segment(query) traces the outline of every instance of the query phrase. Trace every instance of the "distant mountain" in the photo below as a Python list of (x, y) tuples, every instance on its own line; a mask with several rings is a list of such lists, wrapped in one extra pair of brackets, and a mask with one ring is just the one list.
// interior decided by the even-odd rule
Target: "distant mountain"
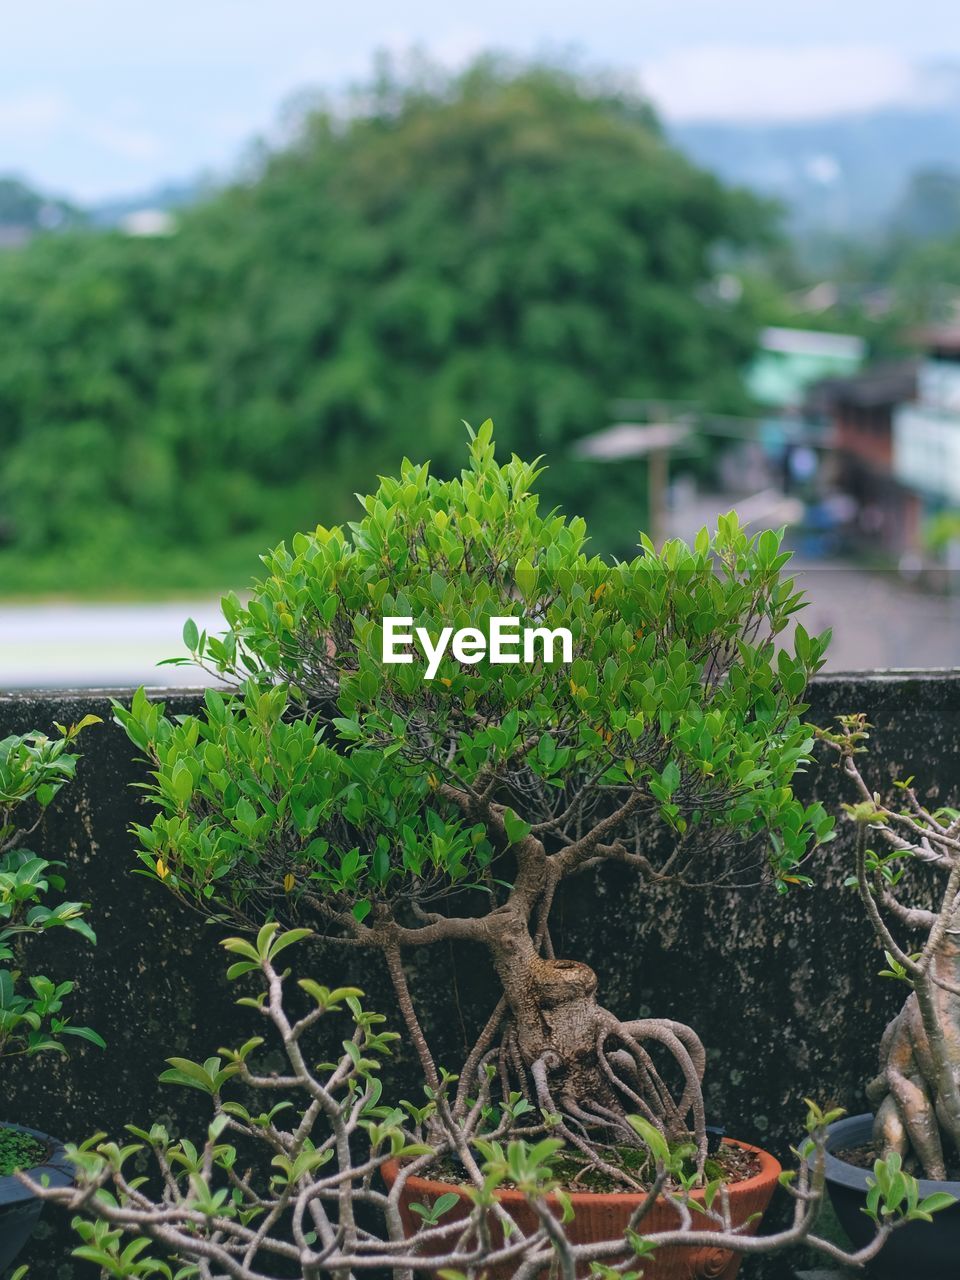
[[(692, 160), (723, 178), (779, 200), (787, 207), (790, 229), (798, 233), (877, 234), (890, 230), (921, 237), (953, 231), (960, 174), (960, 64), (929, 68), (937, 91), (938, 105), (893, 107), (796, 123), (695, 122), (665, 125), (667, 134)], [(39, 231), (84, 223), (96, 227), (117, 228), (144, 211), (173, 212), (190, 205), (218, 186), (209, 176), (169, 182), (153, 190), (79, 206), (38, 193), (16, 178), (0, 176), (0, 244), (17, 242)]]
[(810, 122), (785, 124), (690, 123), (667, 129), (674, 141), (698, 163), (718, 173), (723, 178), (777, 198), (789, 207), (791, 227), (799, 232), (826, 231), (841, 234), (883, 231), (901, 213), (915, 174), (960, 172), (960, 88), (941, 105), (925, 109), (895, 108)]
[(12, 247), (29, 239), (38, 232), (56, 230), (81, 224), (85, 216), (79, 208), (69, 202), (40, 193), (17, 178), (10, 176), (0, 176), (0, 247)]
[(42, 193), (15, 177), (0, 175), (0, 250), (19, 247), (39, 233), (60, 231), (78, 227), (117, 228), (132, 234), (149, 234), (137, 228), (146, 216), (156, 218), (192, 204), (212, 187), (207, 180), (165, 184), (161, 187), (141, 194), (95, 203), (85, 207)]
[(920, 170), (913, 175), (902, 198), (898, 203), (891, 220), (891, 229), (895, 234), (911, 240), (930, 240), (950, 238), (960, 233), (960, 157), (955, 169)]
[(152, 190), (127, 197), (120, 197), (95, 203), (87, 208), (88, 217), (93, 225), (108, 228), (121, 226), (127, 219), (146, 210), (169, 212), (189, 206), (208, 190), (210, 184), (201, 180), (170, 182)]

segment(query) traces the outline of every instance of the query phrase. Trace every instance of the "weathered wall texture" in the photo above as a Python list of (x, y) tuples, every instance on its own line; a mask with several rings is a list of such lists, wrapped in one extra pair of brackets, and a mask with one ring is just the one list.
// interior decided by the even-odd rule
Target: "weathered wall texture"
[[(862, 1110), (862, 1083), (873, 1069), (880, 1032), (903, 996), (902, 988), (875, 979), (879, 955), (852, 892), (840, 887), (849, 867), (850, 843), (843, 837), (816, 855), (809, 868), (817, 887), (781, 898), (765, 888), (678, 896), (643, 890), (620, 868), (608, 868), (591, 885), (582, 880), (557, 908), (558, 953), (585, 960), (597, 969), (605, 1002), (621, 1015), (672, 1015), (694, 1024), (709, 1049), (707, 1096), (711, 1120), (784, 1156), (803, 1119), (803, 1095)], [(250, 1024), (224, 980), (220, 933), (180, 906), (156, 883), (130, 874), (135, 864), (127, 826), (138, 812), (138, 794), (128, 785), (141, 773), (123, 732), (108, 722), (87, 732), (78, 784), (62, 796), (35, 845), (44, 855), (67, 860), (70, 895), (88, 901), (100, 943), (94, 952), (73, 938), (58, 938), (41, 958), (50, 976), (78, 978), (72, 1017), (98, 1029), (110, 1042), (107, 1054), (82, 1045), (70, 1060), (4, 1064), (1, 1115), (62, 1136), (80, 1138), (101, 1128), (119, 1136), (123, 1124), (176, 1115), (181, 1131), (203, 1114), (189, 1097), (155, 1082), (167, 1054), (201, 1057), (247, 1037)], [(912, 774), (946, 798), (960, 789), (960, 672), (821, 677), (811, 690), (810, 720), (825, 725), (838, 713), (863, 709), (876, 727), (870, 772), (878, 784), (891, 769)], [(454, 1068), (463, 1050), (465, 1032), (490, 1008), (494, 989), (482, 956), (431, 949), (410, 958), (412, 983), (442, 1060)], [(93, 693), (0, 697), (0, 736), (94, 713), (109, 721), (108, 697)], [(88, 1276), (90, 1270), (69, 1261), (68, 1230), (51, 1220), (27, 1256), (36, 1280)], [(349, 975), (388, 1014), (394, 1006), (377, 965), (351, 953)], [(827, 763), (812, 770), (802, 785), (836, 807), (839, 774)], [(311, 970), (327, 983), (347, 976), (344, 955), (313, 955)], [(197, 695), (178, 691), (166, 700), (176, 710), (192, 709)], [(400, 1060), (397, 1077), (412, 1079), (410, 1059)]]

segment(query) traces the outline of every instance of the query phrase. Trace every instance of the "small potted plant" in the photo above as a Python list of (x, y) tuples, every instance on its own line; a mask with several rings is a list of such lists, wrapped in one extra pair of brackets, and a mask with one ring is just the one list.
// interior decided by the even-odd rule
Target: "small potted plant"
[[(894, 782), (896, 799), (884, 800), (867, 785), (857, 760), (871, 728), (862, 715), (839, 717), (839, 731), (820, 731), (819, 737), (838, 754), (841, 767), (856, 791), (856, 801), (844, 807), (856, 827), (856, 873), (851, 877), (887, 960), (881, 976), (907, 984), (911, 990), (881, 1039), (879, 1071), (865, 1089), (873, 1112), (841, 1119), (830, 1127), (827, 1142), (827, 1180), (839, 1217), (854, 1242), (863, 1242), (877, 1217), (876, 1201), (867, 1184), (868, 1173), (884, 1162), (895, 1178), (902, 1171), (918, 1177), (919, 1208), (927, 1214), (939, 1209), (934, 1226), (910, 1225), (890, 1239), (875, 1265), (879, 1273), (893, 1278), (915, 1273), (931, 1280), (955, 1276), (960, 1250), (960, 1076), (960, 811), (944, 806), (928, 809), (909, 779)], [(915, 880), (919, 904), (903, 901), (908, 876)]]
[[(76, 933), (93, 944), (96, 936), (83, 918), (84, 904), (66, 901), (50, 907), (43, 902), (49, 892), (64, 890), (57, 864), (30, 852), (26, 844), (60, 789), (74, 777), (79, 756), (74, 748), (79, 732), (98, 718), (89, 716), (52, 738), (36, 731), (0, 740), (0, 1059), (64, 1051), (64, 1037), (80, 1037), (103, 1047), (103, 1040), (89, 1028), (72, 1025), (61, 1010), (74, 985), (71, 981), (55, 982), (43, 975), (24, 975), (22, 953), (32, 937), (59, 928)], [(43, 1205), (15, 1174), (25, 1169), (55, 1186), (68, 1184), (72, 1175), (61, 1143), (42, 1132), (12, 1121), (0, 1121), (0, 1273), (10, 1266), (31, 1235)]]
[[(577, 1233), (622, 1232), (649, 1187), (643, 1137), (627, 1117), (637, 1113), (670, 1149), (692, 1146), (686, 1175), (702, 1194), (709, 1157), (701, 1084), (706, 1058), (696, 1033), (673, 1014), (638, 1019), (600, 1004), (597, 975), (581, 961), (555, 954), (550, 911), (560, 885), (616, 861), (650, 884), (722, 883), (759, 864), (781, 890), (802, 879), (798, 864), (832, 826), (821, 805), (803, 806), (790, 786), (813, 742), (801, 699), (826, 645), (797, 625), (788, 646), (784, 632), (803, 602), (782, 570), (788, 558), (772, 531), (748, 538), (732, 514), (690, 547), (674, 541), (658, 550), (645, 538), (635, 561), (615, 564), (587, 555), (585, 522), (538, 509), (535, 463), (496, 463), (490, 423), (470, 435), (469, 464), (459, 477), (443, 482), (410, 461), (363, 501), (364, 515), (348, 529), (318, 527), (264, 557), (267, 573), (247, 605), (224, 599), (227, 632), (218, 638), (184, 627), (191, 656), (233, 687), (208, 691), (202, 715), (170, 718), (141, 692), (115, 714), (152, 766), (153, 822), (135, 827), (143, 865), (176, 894), (252, 929), (264, 911), (382, 954), (428, 1086), (436, 1092), (445, 1079), (419, 1020), (403, 962), (408, 949), (471, 942), (484, 946), (502, 992), (459, 1071), (451, 1114), (464, 1123), (489, 1072), (513, 1128), (564, 1142)], [(779, 1168), (771, 1156), (730, 1140), (711, 1160), (737, 1222), (753, 1224), (771, 1196)], [(677, 1220), (666, 1198), (657, 1208), (660, 1226)], [(412, 1198), (433, 1192), (408, 1180)]]

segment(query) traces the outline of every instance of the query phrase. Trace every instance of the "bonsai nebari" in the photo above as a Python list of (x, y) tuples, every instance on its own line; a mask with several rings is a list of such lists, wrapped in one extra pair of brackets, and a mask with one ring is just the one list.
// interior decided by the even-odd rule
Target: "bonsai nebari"
[(97, 716), (85, 716), (78, 725), (60, 727), (60, 736), (52, 739), (37, 730), (0, 740), (0, 966), (0, 1012), (0, 1057), (32, 1055), (49, 1050), (64, 1052), (63, 1036), (79, 1037), (103, 1046), (103, 1040), (91, 1029), (73, 1025), (62, 1014), (64, 999), (75, 989), (73, 981), (54, 982), (43, 975), (31, 975), (24, 984), (22, 969), (7, 966), (22, 964), (23, 950), (29, 939), (58, 927), (78, 934), (93, 944), (97, 939), (84, 918), (84, 904), (67, 900), (51, 908), (42, 901), (50, 890), (62, 891), (65, 885), (57, 869), (63, 865), (30, 853), (24, 842), (38, 830), (46, 811), (62, 787), (73, 779), (80, 756), (74, 748), (78, 734), (88, 725), (99, 722)]
[[(135, 827), (144, 865), (178, 895), (253, 928), (270, 914), (383, 953), (427, 1080), (436, 1089), (440, 1074), (414, 1008), (401, 960), (406, 949), (464, 940), (485, 945), (503, 990), (461, 1071), (454, 1114), (466, 1115), (487, 1063), (495, 1063), (503, 1100), (520, 1094), (529, 1113), (626, 1186), (637, 1182), (608, 1159), (608, 1147), (639, 1142), (625, 1115), (638, 1112), (672, 1141), (695, 1134), (701, 1167), (706, 1149), (701, 1083), (705, 1054), (694, 1031), (669, 1017), (633, 1018), (602, 1006), (594, 972), (578, 959), (555, 955), (549, 925), (557, 887), (610, 861), (626, 865), (642, 883), (732, 884), (765, 871), (780, 889), (797, 880), (804, 856), (832, 827), (821, 806), (803, 807), (790, 787), (812, 744), (802, 700), (808, 678), (821, 664), (825, 642), (796, 627), (790, 644), (774, 647), (803, 601), (781, 572), (788, 558), (773, 531), (748, 538), (733, 515), (721, 517), (716, 535), (655, 549), (645, 537), (638, 558), (609, 564), (587, 553), (584, 521), (540, 511), (534, 489), (538, 468), (517, 458), (497, 464), (489, 422), (470, 438), (469, 465), (458, 478), (443, 482), (410, 461), (363, 501), (364, 515), (347, 529), (318, 527), (265, 556), (266, 574), (247, 605), (225, 598), (226, 633), (218, 639), (184, 628), (192, 657), (235, 686), (232, 695), (209, 690), (203, 715), (171, 719), (141, 693), (116, 715), (152, 763), (153, 822)], [(436, 639), (445, 626), (490, 635), (492, 618), (515, 617), (518, 627), (571, 633), (572, 662), (547, 661), (541, 648), (529, 664), (447, 656), (429, 681), (423, 664), (383, 662), (383, 618), (411, 618)]]
[[(855, 884), (888, 960), (884, 976), (907, 982), (913, 990), (882, 1036), (879, 1073), (866, 1090), (875, 1112), (875, 1140), (885, 1156), (891, 1153), (918, 1163), (927, 1179), (946, 1180), (948, 1155), (954, 1161), (960, 1153), (960, 811), (946, 807), (927, 809), (909, 780), (896, 782), (900, 803), (886, 803), (868, 787), (855, 757), (863, 751), (870, 727), (862, 715), (841, 717), (839, 731), (819, 734), (839, 754), (841, 766), (858, 791), (859, 801), (846, 809), (857, 825)], [(911, 864), (934, 869), (945, 881), (934, 909), (902, 902), (902, 881)], [(914, 952), (896, 940), (896, 927), (925, 936), (921, 948)]]

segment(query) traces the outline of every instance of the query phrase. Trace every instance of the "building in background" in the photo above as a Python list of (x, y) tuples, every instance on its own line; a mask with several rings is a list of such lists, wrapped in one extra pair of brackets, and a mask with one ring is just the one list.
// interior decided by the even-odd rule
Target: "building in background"
[[(810, 417), (825, 424), (830, 433), (837, 487), (856, 502), (856, 514), (849, 531), (861, 547), (918, 567), (925, 560), (951, 563), (956, 558), (960, 535), (960, 325), (927, 330), (918, 335), (924, 353), (915, 360), (876, 365), (852, 377), (823, 379), (810, 390), (805, 408)], [(931, 530), (948, 531), (955, 526), (958, 537), (931, 537)]]
[(894, 465), (894, 418), (900, 407), (916, 398), (919, 361), (911, 360), (877, 365), (851, 377), (825, 379), (812, 387), (806, 399), (806, 415), (812, 420), (822, 423), (828, 432), (833, 462), (833, 485), (854, 501), (848, 533), (855, 545), (897, 558), (920, 547), (922, 502), (915, 489), (896, 476)]
[(758, 424), (758, 439), (774, 482), (786, 496), (802, 501), (804, 513), (796, 533), (801, 550), (815, 557), (830, 554), (838, 550), (841, 528), (847, 521), (847, 510), (833, 493), (833, 441), (829, 422), (808, 412), (810, 388), (825, 378), (846, 378), (859, 372), (867, 352), (862, 337), (795, 328), (769, 327), (761, 332), (756, 355), (746, 373), (745, 386), (752, 399), (766, 409)]
[(893, 472), (897, 480), (918, 494), (927, 513), (937, 513), (946, 508), (960, 508), (960, 326), (929, 330), (923, 336), (926, 353), (919, 366), (915, 401), (898, 405), (893, 416)]
[(761, 331), (757, 353), (746, 375), (746, 387), (752, 398), (760, 404), (787, 413), (800, 413), (805, 403), (807, 392), (814, 383), (826, 378), (852, 375), (862, 367), (866, 352), (865, 340), (857, 336), (791, 328), (769, 327)]

